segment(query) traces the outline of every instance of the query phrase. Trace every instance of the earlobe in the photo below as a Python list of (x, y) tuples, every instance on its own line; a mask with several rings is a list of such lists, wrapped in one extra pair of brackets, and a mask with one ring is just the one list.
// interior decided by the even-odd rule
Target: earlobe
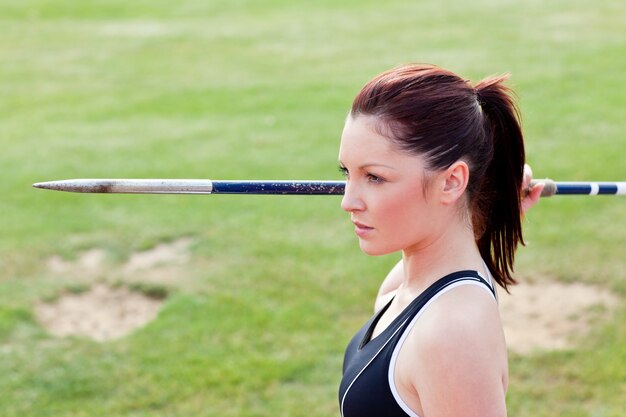
[(442, 197), (442, 202), (445, 204), (450, 204), (456, 202), (463, 194), (469, 181), (469, 166), (463, 161), (457, 161), (448, 168), (444, 173), (445, 177), (444, 179), (445, 183), (443, 188)]

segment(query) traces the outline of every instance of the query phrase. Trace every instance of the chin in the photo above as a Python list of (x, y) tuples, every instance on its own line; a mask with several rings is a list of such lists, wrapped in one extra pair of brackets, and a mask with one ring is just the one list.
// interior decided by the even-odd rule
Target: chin
[(386, 255), (392, 253), (397, 252), (397, 249), (393, 249), (388, 247), (382, 247), (378, 246), (366, 241), (360, 240), (359, 245), (362, 252), (368, 255), (373, 256), (379, 256)]

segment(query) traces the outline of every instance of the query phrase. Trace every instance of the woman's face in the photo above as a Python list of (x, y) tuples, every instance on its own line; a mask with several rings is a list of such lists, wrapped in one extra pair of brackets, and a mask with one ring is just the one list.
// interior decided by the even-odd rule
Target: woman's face
[(442, 221), (441, 210), (435, 199), (429, 197), (429, 191), (424, 182), (426, 173), (424, 162), (421, 157), (410, 155), (395, 148), (389, 139), (377, 133), (373, 127), (376, 120), (373, 116), (357, 116), (356, 118), (348, 117), (342, 134), (339, 155), (340, 166), (347, 179), (345, 194), (341, 204), (342, 209), (350, 213), (361, 248), (366, 253), (372, 255), (382, 255), (401, 250), (418, 250), (422, 247), (430, 244), (436, 236)]

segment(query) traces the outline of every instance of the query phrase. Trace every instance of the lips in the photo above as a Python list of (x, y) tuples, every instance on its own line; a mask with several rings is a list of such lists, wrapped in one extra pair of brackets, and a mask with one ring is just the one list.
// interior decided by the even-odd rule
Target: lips
[(360, 237), (364, 237), (371, 232), (375, 228), (370, 227), (359, 222), (353, 220), (353, 224), (355, 225), (355, 233)]

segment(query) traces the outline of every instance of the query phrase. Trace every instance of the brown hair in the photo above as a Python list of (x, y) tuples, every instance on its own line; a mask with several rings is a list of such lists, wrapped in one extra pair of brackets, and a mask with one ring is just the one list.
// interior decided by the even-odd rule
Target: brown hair
[(519, 122), (519, 112), (512, 97), (512, 91), (502, 84), (509, 76), (489, 77), (477, 83), (475, 87), (455, 74), (435, 66), (414, 64), (395, 68), (376, 77), (365, 85), (353, 102), (350, 116), (366, 115), (375, 116), (378, 120), (377, 128), (381, 134), (389, 138), (402, 150), (424, 157), (429, 170), (435, 171), (444, 170), (460, 159), (465, 161), (470, 169), (467, 198), (478, 248), (498, 284), (505, 288), (516, 281), (512, 277), (514, 256), (518, 243), (524, 244), (521, 229), (520, 195), (525, 157), (523, 138)]

